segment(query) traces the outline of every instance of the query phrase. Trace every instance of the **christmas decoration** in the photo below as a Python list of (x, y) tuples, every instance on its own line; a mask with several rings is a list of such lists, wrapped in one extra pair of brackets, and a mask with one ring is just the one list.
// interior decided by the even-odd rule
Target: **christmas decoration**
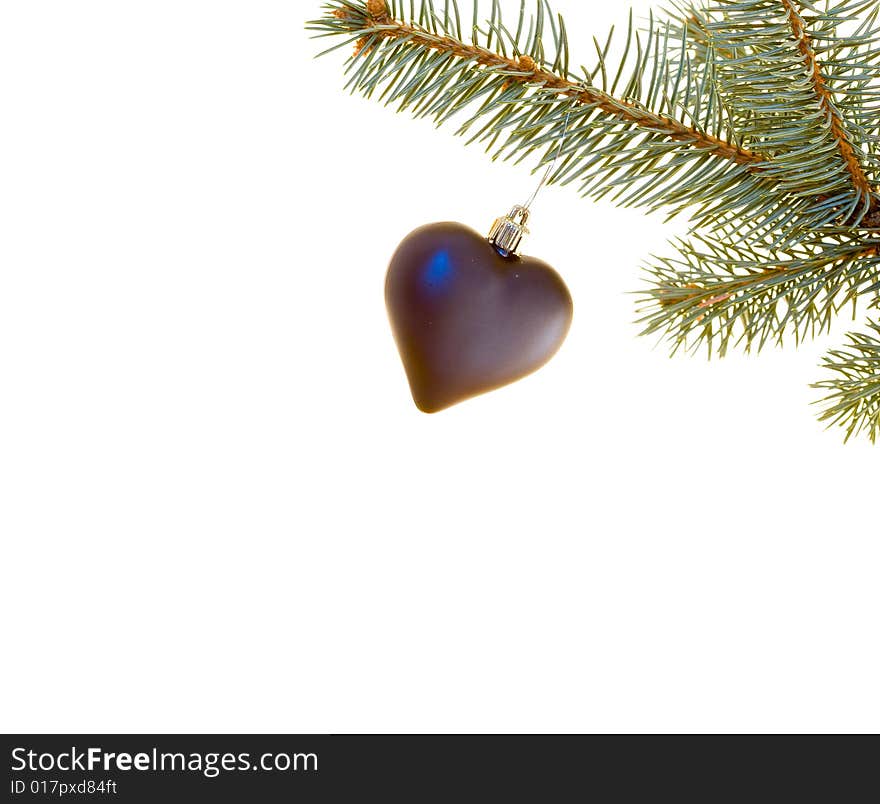
[[(568, 331), (572, 317), (572, 303), (567, 287), (551, 267), (535, 259), (516, 255), (516, 246), (506, 241), (507, 249), (459, 223), (439, 223), (415, 229), (401, 244), (391, 261), (386, 280), (386, 304), (416, 404), (424, 412), (435, 412), (470, 397), (512, 382), (539, 368), (557, 351)], [(492, 228), (495, 238), (506, 226), (515, 231), (522, 219), (509, 217)], [(523, 207), (516, 207), (511, 214), (516, 216)]]
[(519, 249), (527, 230), (531, 206), (558, 161), (569, 119), (567, 114), (556, 155), (528, 201), (495, 220), (486, 239), (459, 223), (441, 223), (419, 228), (403, 241), (391, 261), (386, 278), (386, 302), (393, 331), (408, 377), (414, 401), (423, 412), (435, 412), (470, 397), (518, 380), (543, 365), (560, 348), (572, 321), (572, 302), (567, 288), (552, 268), (531, 257), (520, 258)]
[[(499, 0), (463, 10), (455, 0), (332, 0), (310, 29), (355, 47), (348, 63), (349, 88), (442, 123), (459, 114), (459, 132), (486, 144), (496, 157), (520, 160), (541, 149), (545, 165), (553, 160), (567, 114), (571, 125), (550, 180), (560, 184), (579, 183), (581, 194), (691, 217), (691, 234), (674, 244), (675, 253), (654, 258), (647, 269), (648, 285), (640, 294), (639, 315), (645, 332), (665, 335), (675, 350), (699, 348), (722, 355), (730, 348), (756, 349), (792, 337), (796, 342), (824, 331), (842, 307), (878, 309), (880, 300), (880, 33), (876, 0), (711, 0), (704, 4), (677, 3), (662, 21), (651, 16), (639, 31), (631, 20), (618, 63), (611, 64), (612, 39), (596, 40), (597, 60), (590, 66), (573, 68), (565, 23), (542, 1), (503, 22)], [(875, 440), (880, 433), (880, 377), (876, 337), (852, 334), (849, 348), (829, 352), (830, 378), (816, 385), (827, 393), (824, 417), (844, 425), (847, 437), (862, 433)]]

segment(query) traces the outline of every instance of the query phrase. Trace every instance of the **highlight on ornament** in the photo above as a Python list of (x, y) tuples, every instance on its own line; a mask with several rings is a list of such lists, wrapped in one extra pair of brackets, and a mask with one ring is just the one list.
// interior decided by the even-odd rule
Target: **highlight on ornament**
[(826, 335), (841, 312), (867, 321), (828, 352), (818, 388), (821, 419), (842, 427), (845, 436), (880, 436), (880, 175), (880, 30), (876, 0), (715, 0), (675, 3), (640, 21), (631, 16), (620, 33), (583, 32), (584, 44), (576, 51), (564, 21), (544, 2), (425, 0), (331, 0), (308, 28), (333, 42), (328, 51), (348, 49), (346, 88), (440, 124), (453, 123), (468, 142), (482, 143), (493, 157), (517, 162), (541, 153), (538, 169), (559, 159), (547, 182), (576, 186), (582, 196), (689, 219), (689, 234), (659, 249), (646, 263), (636, 312), (644, 333), (665, 339), (672, 349), (722, 356), (732, 349), (747, 351)]

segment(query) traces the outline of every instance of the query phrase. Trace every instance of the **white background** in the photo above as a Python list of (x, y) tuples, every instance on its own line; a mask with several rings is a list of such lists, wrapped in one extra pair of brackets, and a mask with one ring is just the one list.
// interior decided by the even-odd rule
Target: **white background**
[[(4, 2), (0, 16), (0, 477), (3, 646), (0, 725), (4, 731), (817, 731), (879, 729), (877, 449), (821, 428), (810, 405), (820, 357), (853, 324), (843, 320), (813, 344), (720, 361), (668, 356), (667, 346), (637, 336), (631, 292), (640, 288), (639, 264), (686, 225), (579, 199), (573, 189), (548, 188), (535, 206), (528, 251), (555, 265), (570, 285), (577, 313), (568, 341), (550, 365), (526, 380), (430, 417), (413, 407), (385, 317), (382, 280), (389, 256), (405, 233), (428, 221), (454, 219), (480, 229), (533, 188), (530, 167), (494, 163), (450, 133), (341, 91), (343, 52), (317, 62), (302, 23), (320, 12), (317, 2)], [(575, 60), (592, 60), (592, 37), (627, 19), (623, 6), (562, 1)]]

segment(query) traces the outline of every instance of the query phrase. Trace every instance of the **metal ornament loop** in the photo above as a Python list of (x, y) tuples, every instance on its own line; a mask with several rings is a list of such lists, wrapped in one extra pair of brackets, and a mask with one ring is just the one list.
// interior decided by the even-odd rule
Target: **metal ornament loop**
[(508, 214), (495, 220), (488, 235), (489, 242), (504, 256), (515, 256), (524, 237), (529, 231), (526, 225), (529, 217), (529, 210), (523, 205), (514, 205)]

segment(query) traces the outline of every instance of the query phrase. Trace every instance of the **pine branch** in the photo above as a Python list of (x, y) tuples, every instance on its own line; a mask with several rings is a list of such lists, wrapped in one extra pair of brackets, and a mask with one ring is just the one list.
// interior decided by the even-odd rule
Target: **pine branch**
[(641, 295), (644, 333), (664, 333), (677, 348), (696, 349), (703, 344), (723, 356), (731, 345), (741, 345), (747, 350), (764, 347), (769, 341), (781, 344), (788, 331), (799, 341), (827, 329), (837, 311), (864, 293), (876, 293), (880, 287), (880, 245), (838, 244), (806, 245), (782, 253), (754, 245), (732, 245), (730, 240), (701, 235), (694, 242), (679, 241), (677, 258), (663, 258), (647, 269), (654, 280)]
[(874, 444), (880, 435), (880, 323), (871, 321), (869, 334), (849, 333), (847, 348), (830, 351), (823, 364), (833, 375), (831, 379), (816, 383), (813, 387), (830, 392), (822, 401), (825, 408), (819, 419), (829, 422), (829, 426), (838, 425), (845, 427), (845, 440), (849, 440), (852, 436), (865, 433)]
[[(568, 70), (568, 43), (562, 19), (553, 30), (556, 58), (544, 60), (544, 19), (553, 17), (540, 1), (525, 38), (525, 3), (521, 7), (515, 37), (503, 24), (497, 0), (492, 5), (492, 17), (481, 40), (476, 2), (472, 41), (463, 41), (458, 4), (446, 2), (441, 16), (429, 0), (424, 0), (410, 23), (399, 19), (403, 4), (378, 2), (369, 4), (344, 1), (327, 4), (328, 15), (309, 24), (322, 35), (346, 34), (357, 44), (350, 85), (370, 95), (384, 83), (383, 99), (443, 122), (473, 101), (482, 101), (478, 110), (458, 131), (465, 134), (480, 117), (497, 113), (476, 137), (494, 145), (502, 131), (524, 123), (495, 154), (524, 157), (536, 146), (551, 145), (548, 126), (559, 122), (552, 101), (573, 102), (588, 111), (588, 131), (600, 135), (578, 144), (590, 146), (597, 161), (581, 163), (564, 176), (569, 180), (589, 178), (582, 190), (598, 197), (645, 180), (646, 186), (628, 195), (617, 191), (616, 201), (673, 207), (673, 214), (690, 205), (701, 207), (694, 215), (696, 226), (733, 214), (756, 218), (764, 216), (771, 182), (782, 182), (783, 196), (795, 191), (796, 198), (773, 197), (774, 206), (785, 204), (798, 214), (800, 224), (814, 228), (844, 217), (853, 223), (872, 210), (872, 199), (859, 192), (855, 199), (840, 192), (839, 165), (828, 165), (821, 147), (806, 148), (804, 136), (793, 136), (814, 128), (825, 114), (813, 90), (805, 93), (801, 85), (809, 67), (793, 39), (788, 52), (772, 54), (746, 15), (746, 29), (759, 43), (756, 54), (742, 58), (742, 15), (782, 13), (787, 31), (792, 29), (781, 0), (726, 3), (734, 9), (722, 22), (706, 23), (695, 11), (681, 29), (680, 53), (674, 50), (677, 20), (656, 27), (652, 21), (644, 42), (629, 28), (623, 61), (615, 69), (606, 64), (608, 46), (598, 47), (599, 64), (577, 77)], [(737, 92), (749, 86), (753, 66), (777, 79), (763, 92), (785, 125), (776, 131), (751, 127), (748, 120), (729, 120)], [(712, 178), (728, 191), (725, 204), (706, 182), (698, 189), (687, 179), (677, 194), (657, 174), (685, 173), (681, 164), (708, 154), (746, 167), (766, 182), (723, 171), (699, 174), (701, 179)], [(690, 24), (699, 29), (702, 21), (710, 41), (702, 46), (723, 55), (735, 53), (737, 69), (719, 75), (712, 59), (698, 59), (689, 49)], [(615, 76), (611, 92), (591, 85), (596, 74)], [(725, 83), (734, 101), (732, 106), (719, 96), (718, 83)], [(779, 115), (782, 98), (794, 111)], [(742, 143), (750, 137), (761, 146), (758, 151)], [(634, 71), (626, 85), (619, 81), (628, 68)], [(624, 171), (620, 157), (625, 154), (631, 164)], [(577, 143), (573, 141), (567, 151), (577, 157)], [(669, 142), (682, 146), (662, 153)], [(799, 31), (806, 36), (803, 20), (798, 16)], [(635, 65), (626, 63), (635, 51)], [(793, 134), (791, 120), (800, 124)]]
[[(740, 165), (752, 165), (765, 161), (762, 156), (663, 114), (654, 113), (633, 101), (617, 97), (596, 88), (552, 72), (539, 65), (531, 55), (522, 54), (516, 59), (474, 43), (468, 43), (394, 19), (381, 2), (373, 5), (375, 14), (358, 14), (359, 9), (349, 2), (336, 6), (330, 4), (335, 16), (346, 24), (349, 30), (362, 34), (358, 47), (362, 50), (375, 48), (378, 41), (397, 41), (462, 60), (466, 63), (488, 68), (503, 76), (506, 84), (534, 85), (577, 103), (595, 108), (620, 121), (689, 145)], [(320, 30), (320, 21), (315, 22), (312, 29)], [(533, 46), (532, 50), (541, 51), (541, 47)]]
[(798, 48), (805, 61), (819, 105), (830, 121), (831, 133), (837, 144), (839, 152), (856, 190), (870, 203), (872, 188), (856, 154), (842, 117), (834, 103), (832, 94), (826, 81), (805, 22), (791, 0), (779, 0), (786, 10)]
[(816, 15), (808, 20), (794, 9), (793, 0), (716, 0), (715, 5), (699, 10), (686, 6), (687, 32), (701, 61), (714, 61), (721, 94), (730, 109), (734, 127), (748, 147), (768, 158), (762, 170), (790, 196), (811, 203), (786, 227), (770, 229), (780, 243), (791, 237), (797, 243), (800, 231), (841, 221), (855, 227), (880, 210), (869, 187), (856, 186), (852, 175), (865, 176), (860, 157), (849, 139), (835, 102), (837, 85), (823, 73), (813, 41), (833, 39), (838, 45), (856, 45), (852, 38), (841, 34), (840, 27), (851, 18), (852, 5), (839, 4), (833, 14)]
[[(689, 208), (695, 223), (736, 211), (757, 214), (766, 202), (769, 182), (756, 168), (767, 160), (738, 143), (710, 73), (693, 69), (673, 51), (685, 45), (670, 39), (668, 26), (651, 23), (644, 37), (629, 24), (622, 61), (612, 66), (607, 59), (610, 42), (596, 46), (598, 57), (595, 67), (575, 75), (568, 67), (569, 46), (563, 21), (549, 25), (553, 17), (542, 2), (537, 2), (535, 16), (527, 20), (523, 2), (516, 27), (504, 25), (497, 1), (484, 31), (477, 25), (478, 11), (474, 3), (472, 40), (463, 40), (457, 3), (446, 2), (442, 15), (426, 0), (403, 21), (402, 3), (337, 1), (326, 4), (326, 16), (308, 25), (321, 36), (346, 35), (342, 44), (356, 42), (355, 52), (347, 66), (350, 88), (370, 96), (379, 91), (381, 100), (443, 124), (458, 112), (466, 118), (457, 132), (485, 142), (498, 158), (522, 160), (543, 147), (545, 162), (553, 157), (565, 119), (569, 119), (563, 157), (551, 181), (580, 183), (582, 195), (609, 196), (618, 203), (670, 209), (670, 215)], [(555, 55), (546, 55), (545, 29), (550, 28)], [(820, 220), (827, 223), (834, 217), (823, 207)]]

